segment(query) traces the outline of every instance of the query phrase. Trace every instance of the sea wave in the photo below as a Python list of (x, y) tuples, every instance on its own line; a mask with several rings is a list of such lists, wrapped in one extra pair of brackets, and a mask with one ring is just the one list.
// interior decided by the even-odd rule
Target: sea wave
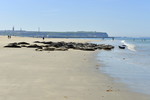
[(128, 49), (132, 51), (136, 51), (136, 45), (127, 43), (125, 40), (123, 40), (120, 42), (127, 46)]

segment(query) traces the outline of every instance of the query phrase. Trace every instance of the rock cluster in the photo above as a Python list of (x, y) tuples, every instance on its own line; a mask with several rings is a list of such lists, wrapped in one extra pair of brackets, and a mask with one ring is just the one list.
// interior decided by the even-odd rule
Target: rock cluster
[(81, 50), (88, 51), (94, 51), (98, 49), (110, 50), (114, 48), (114, 46), (110, 45), (100, 44), (88, 43), (84, 43), (68, 42), (51, 42), (53, 41), (45, 42), (35, 41), (34, 44), (30, 44), (25, 42), (13, 43), (11, 43), (6, 46), (3, 47), (16, 48), (26, 47), (29, 48), (35, 48), (36, 51), (67, 51), (69, 49)]

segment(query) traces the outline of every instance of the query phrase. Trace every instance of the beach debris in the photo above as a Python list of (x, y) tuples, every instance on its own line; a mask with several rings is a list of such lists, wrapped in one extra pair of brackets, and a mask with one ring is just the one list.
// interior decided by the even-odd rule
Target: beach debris
[(108, 89), (108, 90), (105, 91), (107, 92), (112, 92), (113, 90), (112, 89)]
[(11, 43), (6, 46), (3, 47), (16, 47), (20, 48), (23, 47), (32, 48), (36, 48), (36, 51), (67, 51), (69, 49), (80, 50), (85, 51), (89, 51), (102, 50), (100, 49), (106, 50), (110, 50), (114, 49), (114, 46), (110, 45), (100, 44), (88, 43), (84, 43), (68, 42), (63, 42), (65, 41), (59, 42), (54, 42), (50, 41), (46, 42), (45, 41), (39, 42), (41, 41), (35, 41), (34, 43), (36, 44), (30, 44), (26, 42), (12, 43)]

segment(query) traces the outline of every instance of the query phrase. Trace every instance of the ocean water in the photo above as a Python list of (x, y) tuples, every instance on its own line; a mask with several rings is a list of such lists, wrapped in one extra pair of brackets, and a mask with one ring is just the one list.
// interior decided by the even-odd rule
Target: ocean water
[[(102, 67), (100, 67), (100, 71), (116, 79), (116, 82), (121, 82), (125, 84), (133, 91), (146, 94), (150, 94), (150, 39), (145, 40), (138, 38), (140, 39), (124, 39), (119, 38), (119, 39), (112, 41), (114, 40), (105, 40), (101, 42), (96, 42), (99, 44), (103, 43), (106, 44), (110, 44), (115, 46), (115, 49), (110, 51), (101, 51), (98, 55), (98, 59), (102, 65)], [(126, 45), (126, 49), (119, 49), (118, 46), (121, 45)]]

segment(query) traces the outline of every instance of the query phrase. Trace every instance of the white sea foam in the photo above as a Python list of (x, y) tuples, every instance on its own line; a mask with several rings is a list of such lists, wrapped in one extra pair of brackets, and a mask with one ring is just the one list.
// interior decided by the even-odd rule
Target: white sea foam
[(133, 44), (126, 43), (126, 42), (127, 41), (123, 40), (120, 42), (127, 46), (128, 49), (132, 51), (136, 51), (136, 46)]

